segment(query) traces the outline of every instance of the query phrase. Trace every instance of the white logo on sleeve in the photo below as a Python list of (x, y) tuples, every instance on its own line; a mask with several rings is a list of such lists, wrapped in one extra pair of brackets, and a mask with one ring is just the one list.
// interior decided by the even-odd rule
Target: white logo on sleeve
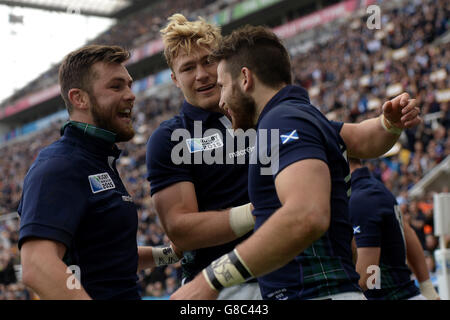
[(88, 178), (90, 185), (91, 189), (94, 194), (100, 192), (115, 188), (114, 182), (113, 181), (107, 172), (103, 173), (102, 173), (94, 175), (90, 175)]
[(361, 233), (360, 226), (354, 226), (353, 229), (353, 234), (357, 234)]

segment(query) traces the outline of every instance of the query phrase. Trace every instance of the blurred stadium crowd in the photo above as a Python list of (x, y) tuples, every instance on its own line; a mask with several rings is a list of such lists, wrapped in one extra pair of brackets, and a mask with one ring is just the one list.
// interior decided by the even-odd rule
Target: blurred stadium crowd
[[(113, 26), (91, 41), (87, 44), (96, 43), (110, 45), (119, 45), (130, 50), (149, 41), (159, 38), (159, 30), (167, 23), (165, 18), (175, 13), (181, 13), (189, 19), (197, 19), (198, 16), (207, 17), (216, 12), (232, 5), (239, 0), (172, 0), (170, 1), (155, 1), (143, 10), (117, 21)], [(57, 83), (58, 71), (59, 65), (56, 65), (28, 84), (1, 103), (0, 107), (7, 105), (22, 97), (31, 93), (39, 91), (53, 84)]]
[[(403, 213), (418, 235), (426, 254), (429, 269), (433, 277), (435, 270), (433, 254), (439, 243), (433, 233), (433, 201), (431, 192), (420, 198), (413, 199), (408, 196), (408, 191), (431, 170), (450, 154), (450, 99), (441, 99), (436, 92), (450, 88), (450, 44), (435, 44), (436, 40), (450, 29), (450, 2), (446, 0), (407, 1), (400, 9), (383, 11), (381, 30), (369, 30), (364, 19), (353, 19), (331, 31), (317, 27), (315, 33), (332, 32), (330, 39), (324, 43), (315, 43), (306, 50), (299, 50), (292, 56), (295, 82), (309, 90), (312, 103), (330, 118), (348, 122), (358, 122), (379, 114), (382, 102), (401, 91), (406, 91), (419, 100), (423, 116), (437, 115), (416, 128), (405, 130), (400, 139), (401, 148), (394, 155), (366, 162), (374, 175), (384, 182), (397, 198)], [(170, 94), (164, 97), (138, 97), (133, 112), (134, 122), (137, 135), (131, 142), (119, 145), (123, 151), (118, 168), (130, 194), (136, 203), (139, 212), (138, 245), (159, 245), (169, 242), (159, 222), (150, 197), (149, 184), (146, 180), (145, 145), (148, 138), (159, 123), (177, 113), (183, 99), (178, 89), (170, 87)], [(51, 127), (20, 141), (0, 147), (0, 215), (16, 211), (20, 200), (23, 180), (29, 167), (40, 150), (59, 138), (59, 128), (63, 123), (56, 123)], [(166, 22), (162, 17), (166, 17), (189, 4), (189, 11), (180, 10), (189, 17), (196, 18), (212, 0), (200, 0), (192, 1), (178, 0), (181, 6), (174, 6), (172, 2), (162, 1), (155, 4), (159, 14), (142, 12), (121, 22), (92, 42), (124, 45), (130, 47), (138, 45), (141, 38), (147, 40), (158, 37), (158, 31)], [(36, 297), (16, 279), (15, 265), (20, 265), (19, 254), (17, 246), (19, 223), (16, 218), (0, 222), (0, 299), (32, 299)], [(179, 263), (141, 273), (139, 279), (142, 290), (142, 296), (155, 299), (167, 297), (179, 286), (180, 273)], [(234, 1), (219, 1), (223, 6)], [(441, 192), (450, 192), (445, 187)], [(203, 11), (204, 16), (211, 12)]]

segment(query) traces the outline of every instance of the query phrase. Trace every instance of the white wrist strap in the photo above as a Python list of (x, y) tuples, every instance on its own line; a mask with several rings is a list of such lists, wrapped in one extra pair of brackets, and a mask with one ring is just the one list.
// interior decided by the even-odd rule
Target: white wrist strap
[(439, 296), (434, 287), (430, 279), (427, 280), (420, 283), (419, 283), (421, 294), (427, 298), (429, 300), (435, 300), (439, 299)]
[(399, 135), (402, 133), (403, 129), (399, 128), (394, 125), (386, 118), (385, 117), (383, 113), (380, 117), (381, 124), (384, 129), (388, 132), (394, 134)]
[(154, 261), (156, 266), (161, 266), (175, 263), (179, 261), (179, 259), (176, 254), (171, 245), (170, 246), (164, 247), (153, 247), (152, 249), (152, 253)]
[(230, 211), (229, 218), (230, 226), (233, 231), (238, 237), (242, 236), (253, 229), (254, 225), (254, 218), (251, 211), (251, 203), (249, 203), (244, 205), (232, 208)]
[(230, 287), (244, 282), (254, 277), (250, 270), (240, 256), (236, 249), (235, 249), (229, 253), (222, 256), (214, 261), (206, 268), (202, 272), (207, 282), (212, 289), (218, 291), (225, 287)]

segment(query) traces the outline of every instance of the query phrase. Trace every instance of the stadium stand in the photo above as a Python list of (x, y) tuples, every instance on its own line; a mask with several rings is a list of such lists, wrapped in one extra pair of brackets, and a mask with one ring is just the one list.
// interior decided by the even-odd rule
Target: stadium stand
[[(378, 114), (382, 101), (405, 90), (420, 101), (424, 123), (417, 128), (405, 130), (397, 146), (385, 158), (367, 161), (369, 168), (396, 196), (402, 210), (419, 236), (425, 250), (431, 274), (435, 273), (433, 255), (438, 242), (433, 233), (433, 192), (449, 192), (448, 170), (440, 168), (450, 160), (450, 43), (450, 2), (445, 0), (412, 0), (408, 1), (378, 1), (383, 11), (381, 30), (369, 30), (366, 25), (367, 16), (363, 8), (343, 17), (337, 14), (325, 24), (314, 25), (315, 18), (327, 16), (327, 8), (301, 16), (284, 11), (281, 26), (273, 25), (275, 31), (286, 40), (292, 54), (295, 82), (308, 90), (313, 104), (331, 119), (349, 122), (358, 122)], [(19, 223), (15, 213), (21, 194), (23, 180), (29, 167), (40, 150), (57, 139), (65, 117), (61, 117), (50, 125), (29, 135), (0, 144), (0, 262), (0, 299), (36, 299), (36, 295), (20, 283), (20, 262), (17, 244)], [(131, 142), (119, 145), (123, 152), (117, 167), (138, 208), (139, 224), (137, 237), (139, 245), (158, 245), (168, 242), (154, 209), (145, 175), (145, 145), (149, 137), (161, 122), (177, 113), (182, 100), (181, 94), (172, 84), (162, 81), (155, 90), (155, 75), (149, 75), (154, 80), (136, 91), (138, 96), (133, 113), (136, 135)], [(225, 8), (235, 5), (236, 1), (158, 1), (150, 8), (120, 21), (92, 42), (119, 44), (133, 48), (158, 38), (158, 31), (170, 14), (180, 11), (191, 18), (214, 15)], [(143, 299), (165, 299), (179, 286), (180, 268), (176, 265), (157, 268), (139, 275)], [(27, 94), (54, 84), (57, 68), (53, 68), (2, 104), (1, 108)], [(346, 1), (333, 5), (337, 6), (358, 1)], [(423, 189), (416, 193), (419, 184)]]

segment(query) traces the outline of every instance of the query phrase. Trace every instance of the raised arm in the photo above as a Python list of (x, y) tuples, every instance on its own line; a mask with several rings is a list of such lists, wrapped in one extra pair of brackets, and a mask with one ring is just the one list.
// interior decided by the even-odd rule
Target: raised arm
[(365, 159), (378, 157), (389, 151), (399, 138), (401, 132), (404, 128), (408, 128), (421, 124), (420, 111), (417, 100), (411, 99), (407, 93), (404, 93), (384, 103), (382, 107), (382, 115), (378, 117), (366, 120), (357, 124), (345, 123), (342, 128), (340, 133), (347, 147), (348, 156), (355, 158), (360, 158)]

